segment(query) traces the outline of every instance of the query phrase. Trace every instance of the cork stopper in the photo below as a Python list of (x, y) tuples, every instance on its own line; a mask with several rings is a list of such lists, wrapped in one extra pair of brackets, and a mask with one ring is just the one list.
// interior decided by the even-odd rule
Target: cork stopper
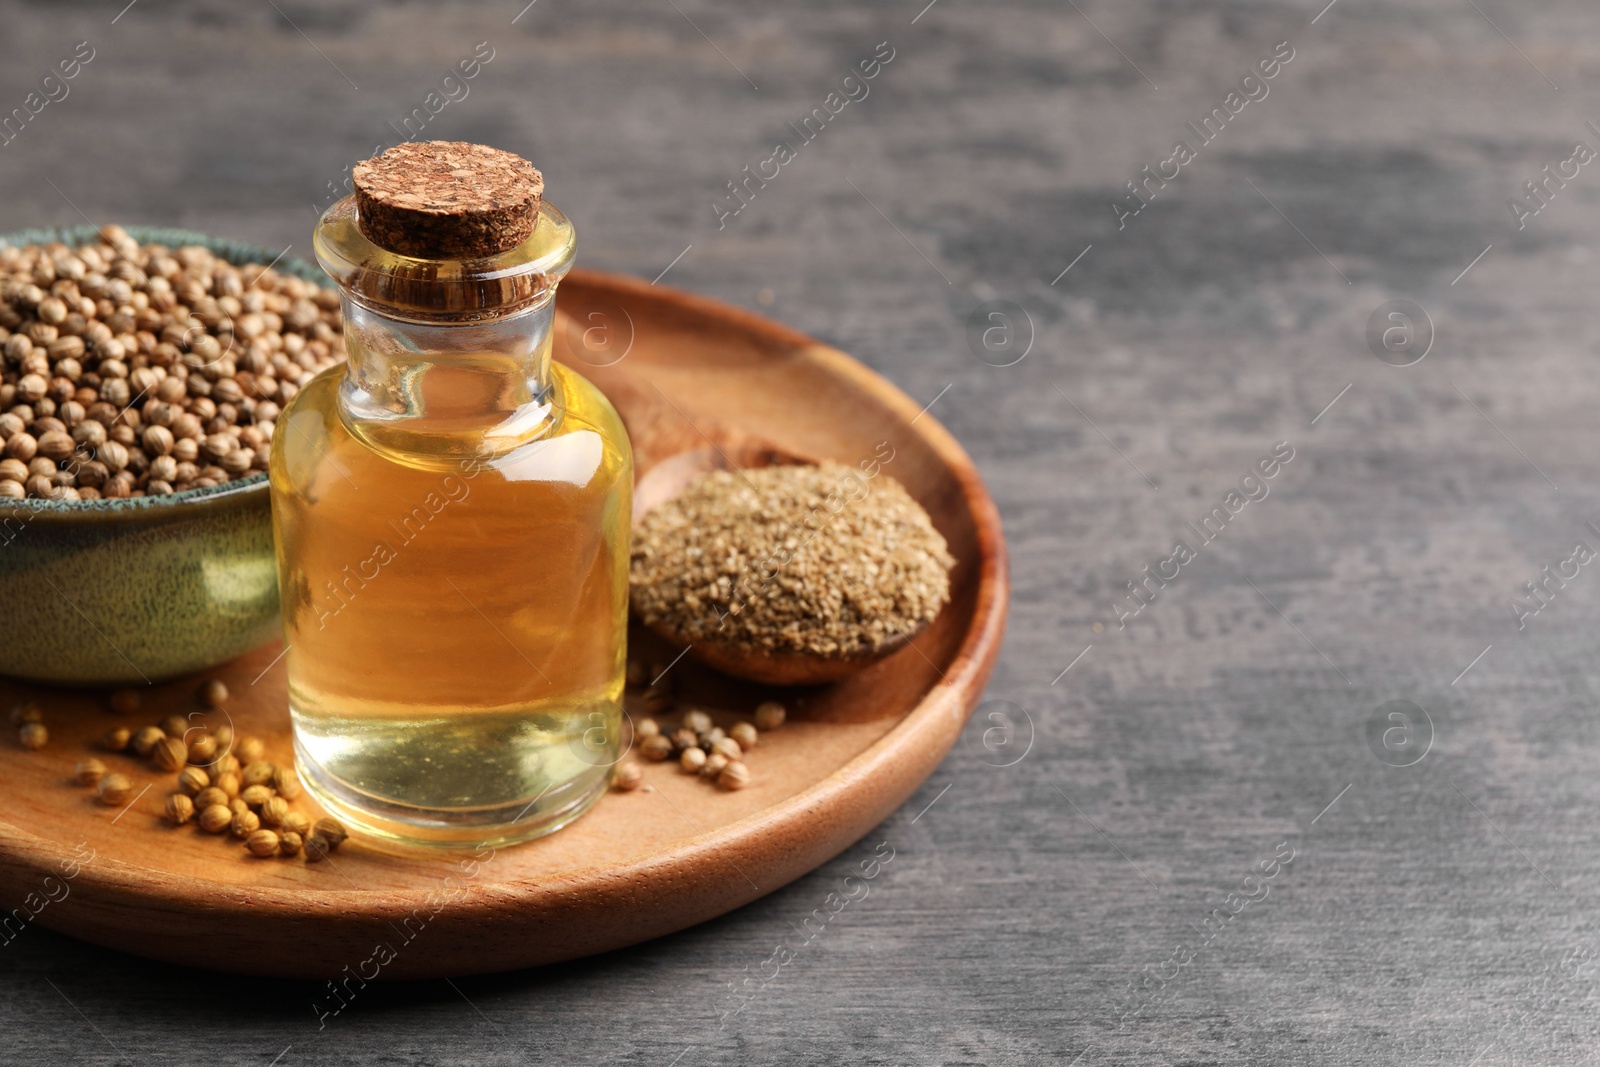
[(543, 189), (543, 175), (526, 160), (512, 153), (477, 144), (458, 142), (407, 142), (355, 166), (352, 172), (360, 230), (368, 239), (384, 249), (410, 257), (435, 260), (486, 258), (506, 251), (529, 239), (537, 222)]

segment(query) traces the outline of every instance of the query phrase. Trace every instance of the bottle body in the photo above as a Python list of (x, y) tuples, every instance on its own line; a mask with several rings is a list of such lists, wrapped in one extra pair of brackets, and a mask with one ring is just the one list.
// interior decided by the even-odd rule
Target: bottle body
[(302, 777), (324, 805), (371, 834), (397, 842), (465, 846), (521, 840), (558, 829), (603, 795), (618, 756), (625, 654), (632, 459), (625, 431), (609, 401), (579, 374), (549, 362), (550, 301), (491, 322), (394, 322), (346, 290), (349, 366), (332, 368), (309, 383), (281, 414), (270, 467), (291, 710)]

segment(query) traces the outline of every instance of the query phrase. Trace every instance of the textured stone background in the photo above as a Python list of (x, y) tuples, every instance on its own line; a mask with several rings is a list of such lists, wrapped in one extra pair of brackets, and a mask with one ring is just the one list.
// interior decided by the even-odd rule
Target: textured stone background
[[(483, 40), (495, 58), (425, 132), (522, 151), (545, 170), (552, 199), (580, 222), (583, 264), (648, 276), (758, 308), (857, 355), (932, 407), (979, 461), (1005, 516), (1016, 573), (1011, 635), (987, 699), (1016, 704), (1011, 747), (985, 750), (988, 708), (909, 807), (829, 866), (735, 915), (641, 948), (546, 971), (372, 989), (319, 1032), (307, 984), (224, 979), (123, 957), (35, 928), (0, 953), (0, 1015), (7, 1063), (414, 1064), (980, 1063), (1525, 1065), (1591, 1063), (1596, 1043), (1596, 630), (1600, 574), (1587, 567), (1519, 632), (1511, 598), (1582, 540), (1598, 549), (1594, 362), (1598, 165), (1587, 166), (1520, 232), (1505, 201), (1599, 123), (1600, 11), (1578, 0), (1337, 0), (1221, 0), (884, 3), (570, 0), (443, 5), (273, 1), (0, 3), (0, 110), (8, 111), (80, 39), (97, 51), (70, 91), (0, 151), (0, 228), (113, 221), (187, 226), (303, 252), (325, 190)], [(1121, 232), (1110, 201), (1281, 40), (1296, 58)], [(1124, 630), (1109, 603), (1280, 440), (1296, 457)], [(712, 200), (886, 39), (896, 58), (740, 215), (718, 230)], [(898, 851), (884, 875), (725, 1027), (726, 991), (884, 839)], [(1396, 297), (1420, 302), (1437, 330), (1427, 358), (1403, 369), (1376, 360), (1363, 336), (1371, 313)], [(1025, 308), (1035, 340), (1020, 364), (990, 367), (968, 347), (968, 316), (991, 299)], [(1431, 721), (1432, 747), (1412, 766), (1387, 766), (1367, 742), (1368, 723), (1389, 700), (1413, 700)], [(1202, 948), (1204, 923), (1284, 841), (1295, 858)]]

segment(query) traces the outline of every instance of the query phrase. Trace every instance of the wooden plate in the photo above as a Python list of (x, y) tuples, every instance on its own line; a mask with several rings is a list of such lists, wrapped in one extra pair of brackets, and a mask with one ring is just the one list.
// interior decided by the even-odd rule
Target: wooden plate
[[(950, 606), (911, 645), (843, 682), (813, 690), (774, 690), (725, 678), (686, 660), (674, 667), (681, 697), (730, 721), (771, 695), (790, 706), (790, 725), (765, 736), (749, 760), (755, 783), (739, 793), (725, 793), (666, 765), (647, 765), (644, 790), (611, 794), (572, 826), (545, 839), (490, 854), (395, 856), (350, 841), (325, 863), (251, 858), (235, 839), (167, 825), (160, 814), (172, 780), (130, 756), (101, 756), (145, 790), (124, 809), (103, 806), (70, 778), (73, 765), (108, 727), (141, 725), (193, 709), (194, 680), (154, 686), (135, 716), (112, 715), (101, 692), (48, 690), (0, 680), (0, 701), (38, 700), (52, 737), (42, 752), (23, 751), (8, 731), (0, 752), (0, 903), (14, 909), (0, 928), (2, 942), (32, 922), (127, 952), (203, 967), (311, 979), (412, 978), (487, 972), (555, 962), (637, 943), (726, 913), (793, 880), (844, 850), (901, 805), (948, 752), (992, 670), (1002, 637), (1008, 597), (1006, 555), (997, 513), (967, 455), (919, 404), (849, 357), (774, 323), (719, 303), (617, 277), (576, 270), (561, 287), (557, 356), (588, 374), (618, 403), (633, 438), (642, 483), (656, 465), (701, 449), (737, 449), (741, 439), (770, 442), (788, 453), (858, 463), (887, 440), (894, 458), (882, 467), (926, 506), (957, 560)], [(251, 653), (219, 671), (234, 695), (227, 709), (239, 733), (262, 737), (270, 758), (290, 752), (283, 669), (274, 645)], [(667, 660), (678, 652), (637, 633), (640, 655)]]

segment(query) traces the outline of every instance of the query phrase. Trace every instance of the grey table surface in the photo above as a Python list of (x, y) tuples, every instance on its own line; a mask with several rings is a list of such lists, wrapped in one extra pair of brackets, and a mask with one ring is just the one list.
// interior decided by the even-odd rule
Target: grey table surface
[[(758, 309), (851, 352), (926, 403), (975, 457), (1004, 514), (1015, 571), (1011, 631), (983, 708), (946, 762), (901, 812), (816, 873), (716, 922), (637, 948), (549, 970), (373, 988), (319, 1028), (312, 984), (225, 978), (120, 956), (35, 927), (0, 951), (0, 1061), (11, 1063), (401, 1064), (574, 1063), (1544, 1064), (1591, 1063), (1596, 1047), (1597, 576), (1584, 563), (1600, 544), (1594, 362), (1598, 172), (1574, 146), (1599, 149), (1600, 10), (1579, 0), (1282, 0), (751, 2), (727, 0), (515, 0), (478, 4), (0, 2), (0, 112), (9, 113), (82, 40), (94, 58), (0, 150), (0, 227), (118, 221), (184, 226), (306, 252), (312, 219), (351, 162), (401, 138), (402, 120), (441, 87), (454, 94), (421, 135), (490, 142), (530, 156), (582, 233), (581, 263), (642, 275)], [(883, 875), (773, 977), (762, 961), (882, 841), (896, 851)], [(893, 56), (808, 143), (794, 132), (863, 59)], [(725, 183), (761, 166), (781, 139), (800, 147), (735, 216)], [(1274, 447), (1294, 458), (1244, 487), (1261, 500), (1227, 496)], [(463, 91), (442, 78), (473, 52), (491, 56)], [(1209, 542), (1188, 525), (1230, 503), (1238, 512)], [(1269, 80), (1241, 80), (1274, 49), (1293, 56)], [(1206, 140), (1193, 127), (1217, 107), (1228, 122)], [(1148, 206), (1127, 197), (1149, 165)], [(1389, 320), (1393, 299), (1421, 306)]]

